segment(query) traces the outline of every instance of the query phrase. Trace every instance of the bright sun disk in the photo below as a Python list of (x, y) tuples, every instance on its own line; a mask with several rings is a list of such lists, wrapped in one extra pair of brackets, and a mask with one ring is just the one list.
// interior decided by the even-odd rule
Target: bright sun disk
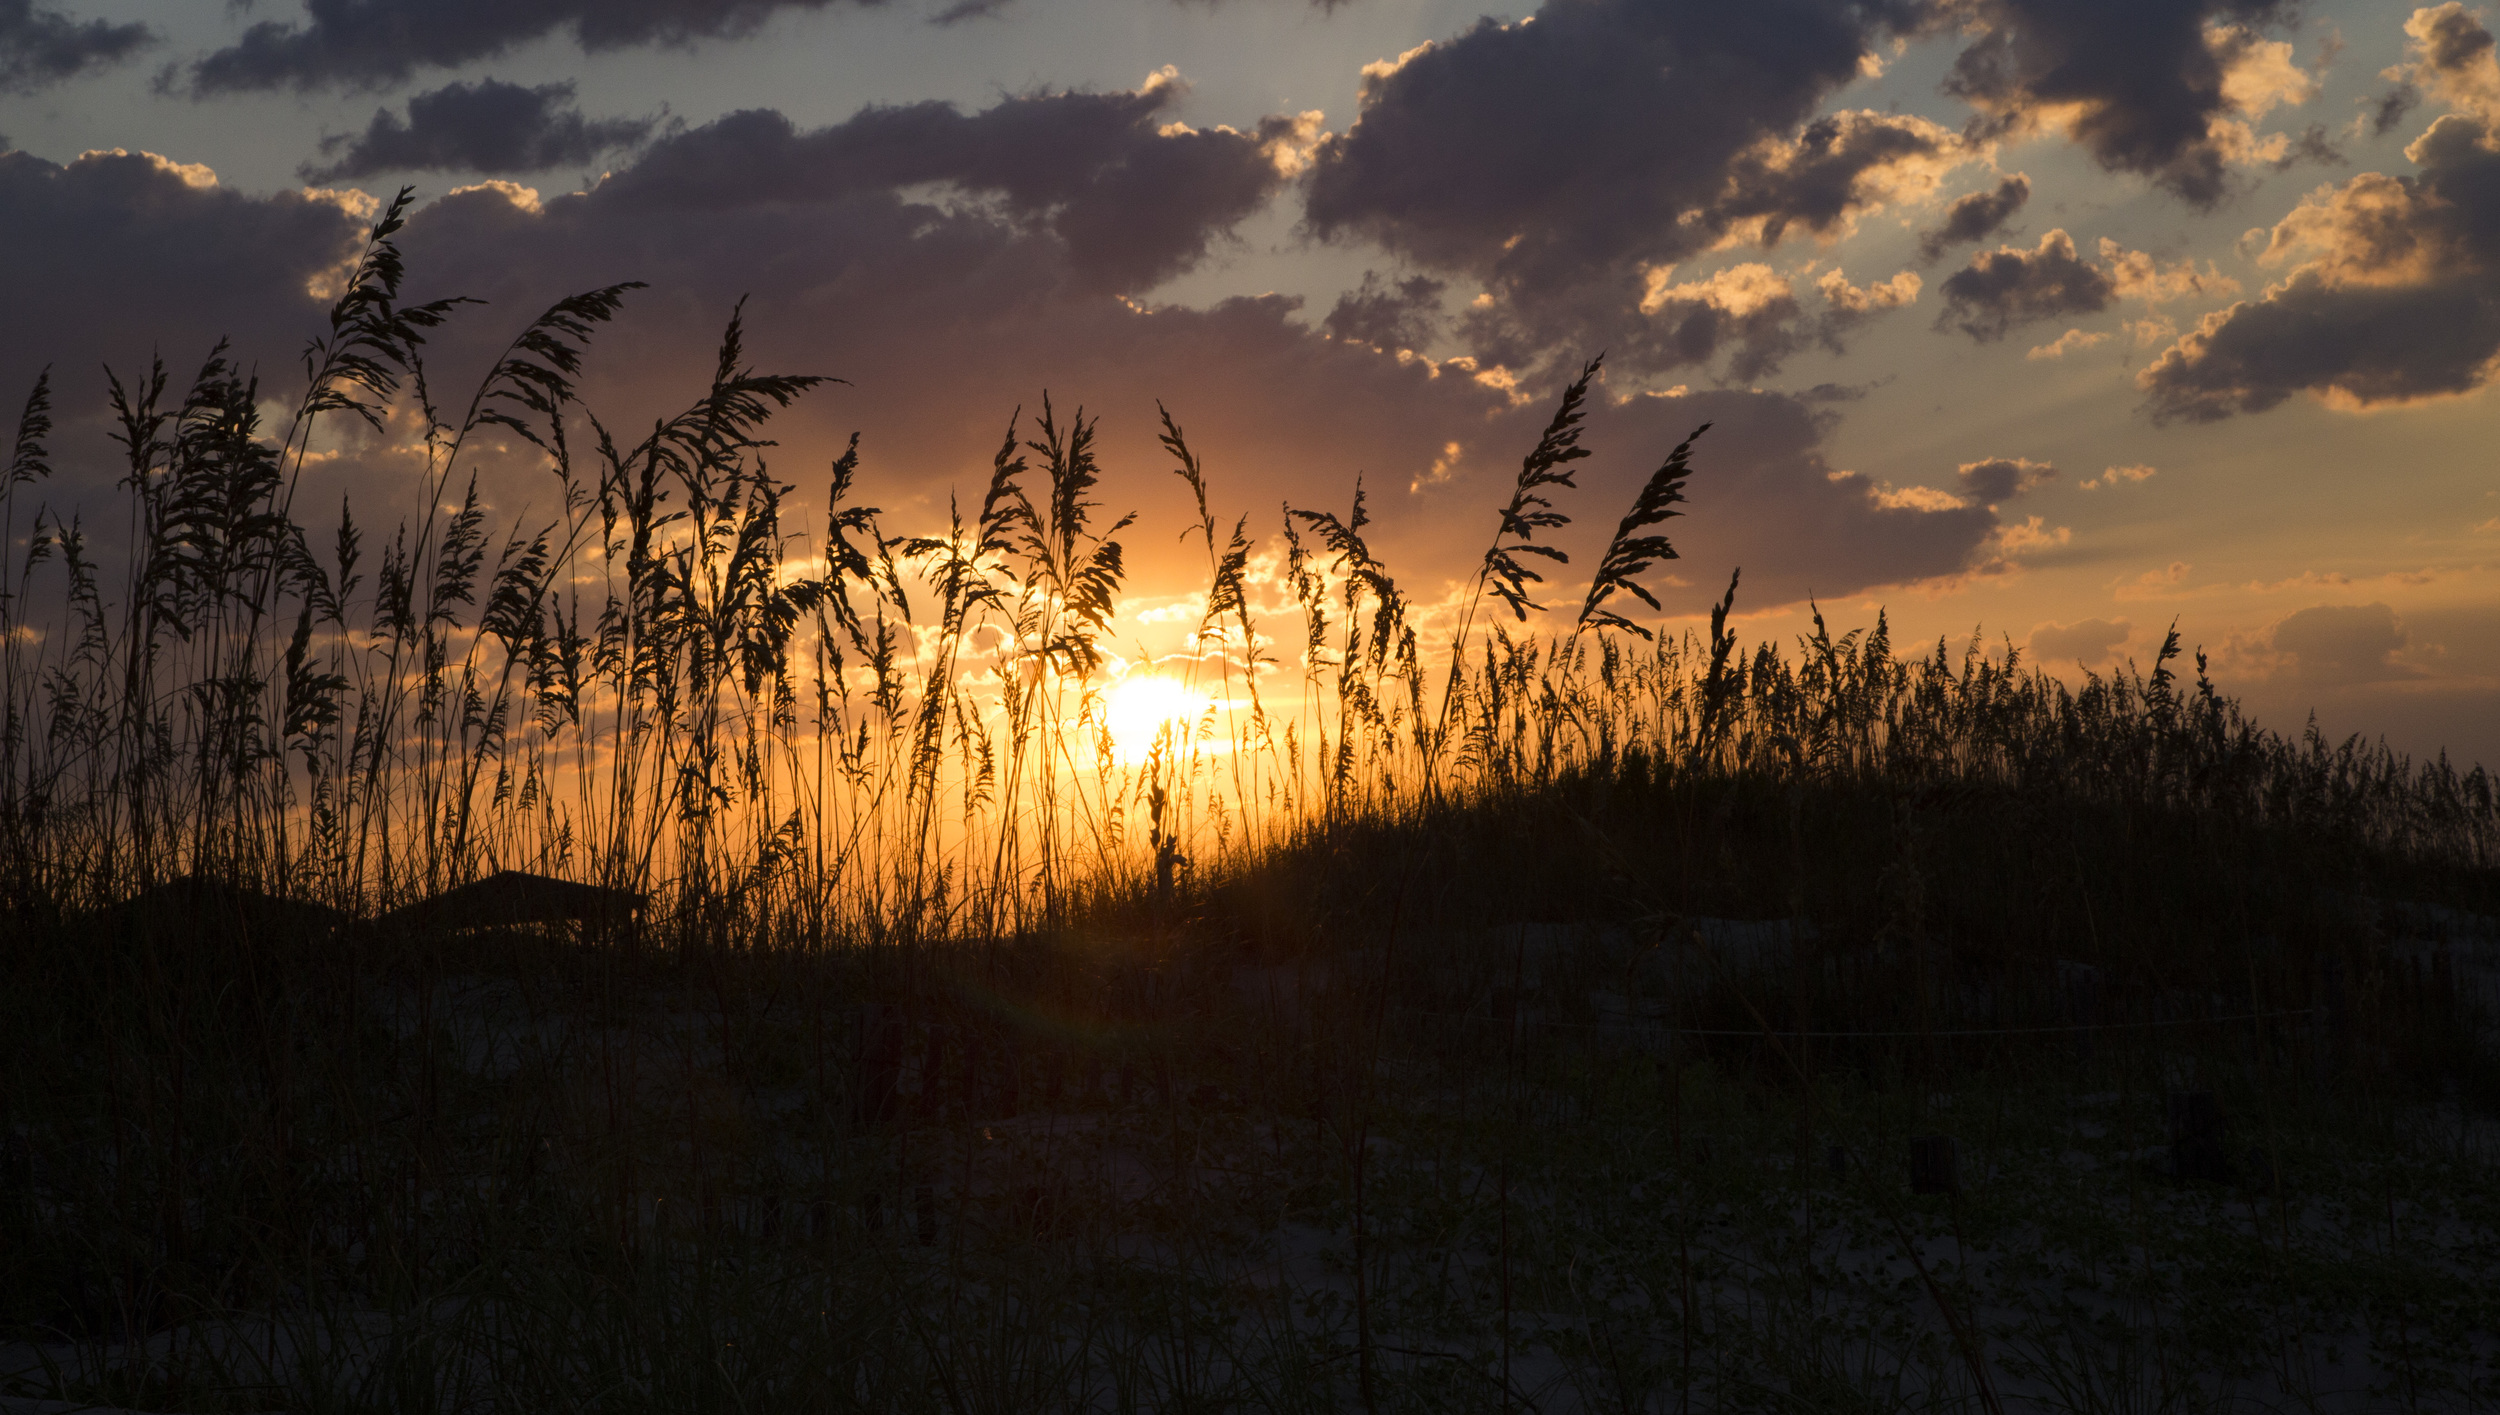
[(1144, 760), (1167, 724), (1173, 725), (1175, 741), (1185, 741), (1195, 716), (1206, 706), (1175, 679), (1158, 675), (1138, 674), (1120, 679), (1107, 690), (1103, 707), (1104, 722), (1120, 760)]

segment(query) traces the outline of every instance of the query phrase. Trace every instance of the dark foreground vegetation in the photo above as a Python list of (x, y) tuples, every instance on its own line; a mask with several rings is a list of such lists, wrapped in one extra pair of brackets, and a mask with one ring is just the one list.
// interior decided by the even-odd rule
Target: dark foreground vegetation
[[(297, 422), (264, 438), (251, 385), (221, 359), (166, 410), (161, 376), (114, 390), (132, 542), (108, 558), (47, 510), (46, 392), (24, 418), (7, 482), (0, 891), (0, 1399), (159, 1410), (2465, 1410), (2500, 1405), (2493, 977), (2500, 971), (2500, 814), (2486, 773), (2258, 730), (2177, 655), (2073, 690), (2003, 654), (1895, 651), (1881, 628), (1742, 650), (1720, 611), (1706, 640), (1656, 641), (1618, 615), (1659, 559), (1694, 443), (1645, 486), (1567, 631), (1515, 638), (1578, 448), (1579, 384), (1529, 457), (1470, 599), (1429, 635), (1350, 515), (1294, 512), (1284, 582), (1300, 643), (1261, 634), (1246, 524), (1226, 534), (1178, 426), (1168, 436), (1210, 556), (1199, 668), (1224, 706), (1125, 762), (1103, 738), (1099, 676), (1122, 557), (1093, 519), (1090, 429), (1081, 417), (1010, 434), (977, 518), (936, 537), (886, 536), (835, 465), (826, 531), (793, 558), (758, 429), (808, 381), (751, 375), (732, 335), (708, 392), (628, 446), (573, 402), (571, 377), (621, 289), (569, 300), (529, 329), (460, 420), (412, 394), (420, 336), (451, 309), (401, 305), (388, 218), (320, 344)], [(323, 417), (423, 448), (426, 516), (369, 551), (350, 519), (315, 537), (292, 510)], [(560, 519), (496, 532), (468, 482), (475, 465), (524, 452), (562, 488)], [(503, 868), (585, 885), (574, 923), (426, 903)]]

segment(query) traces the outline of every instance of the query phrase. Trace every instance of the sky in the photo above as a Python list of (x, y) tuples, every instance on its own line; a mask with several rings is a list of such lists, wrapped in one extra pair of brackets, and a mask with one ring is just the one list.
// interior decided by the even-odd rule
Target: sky
[[(109, 487), (102, 368), (193, 364), (226, 336), (279, 403), (379, 202), (413, 186), (407, 295), (478, 297), (428, 347), (433, 386), (462, 388), (549, 302), (619, 280), (646, 282), (593, 348), (586, 401), (625, 427), (689, 402), (739, 299), (758, 367), (838, 377), (776, 422), (773, 467), (804, 503), (857, 431), (864, 493), (898, 533), (941, 528), (953, 495), (976, 500), (1009, 417), (1050, 400), (1100, 419), (1108, 512), (1139, 511), (1122, 636), (1150, 659), (1203, 582), (1205, 552), (1177, 543), (1192, 504), (1154, 438), (1165, 406), (1208, 466), (1214, 509), (1275, 549), (1284, 504), (1345, 512), (1360, 476), (1376, 550), (1427, 610), (1461, 593), (1560, 388), (1596, 354), (1606, 358), (1545, 602), (1566, 605), (1646, 476), (1701, 423), (1676, 559), (1653, 578), (1668, 628), (1690, 623), (1741, 566), (1740, 631), (1792, 639), (1815, 603), (1840, 628), (1888, 615), (1897, 640), (1986, 638), (2069, 677), (2150, 660), (2172, 623), (2261, 722), (2500, 765), (2500, 191), (2500, 77), (2489, 10), (2306, 0), (1509, 0), (629, 0), (0, 0), (0, 402), (54, 370), (62, 501)], [(364, 506), (408, 493), (388, 457), (344, 455), (314, 469)], [(547, 488), (508, 470), (487, 494), (524, 518)]]

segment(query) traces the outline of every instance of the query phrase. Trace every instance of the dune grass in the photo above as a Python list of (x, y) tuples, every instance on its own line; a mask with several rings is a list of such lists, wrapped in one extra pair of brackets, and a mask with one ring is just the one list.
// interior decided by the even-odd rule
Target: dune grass
[[(1091, 421), (1052, 407), (1010, 419), (978, 507), (929, 535), (896, 535), (854, 498), (856, 442), (829, 470), (820, 532), (785, 527), (766, 425), (816, 380), (754, 373), (733, 317), (707, 388), (635, 442), (580, 405), (574, 380), (630, 286), (564, 300), (525, 329), (457, 417), (434, 404), (419, 355), (456, 303), (398, 304), (401, 199), (380, 222), (282, 428), (223, 350), (179, 396), (161, 368), (111, 389), (125, 540), (107, 552), (49, 490), (49, 386), (29, 399), (0, 496), (0, 929), (0, 1316), (17, 1393), (159, 1410), (1984, 1409), (2470, 1408), (2496, 1400), (2488, 1118), (2500, 1095), (2480, 969), (2500, 946), (2500, 818), (2487, 772), (2258, 728), (2168, 641), (2152, 666), (2068, 686), (1980, 643), (1897, 652), (1884, 626), (1740, 646), (1731, 584), (1704, 634), (1658, 637), (1631, 617), (1708, 437), (1675, 447), (1636, 497), (1566, 625), (1533, 602), (1571, 484), (1593, 364), (1559, 402), (1460, 601), (1419, 607), (1365, 542), (1366, 510), (1289, 509), (1277, 582), (1173, 415), (1163, 433), (1209, 557), (1190, 686), (1215, 707), (1128, 759), (1109, 740), (1105, 688), (1130, 518), (1103, 516)], [(386, 910), (502, 867), (647, 893), (638, 928), (441, 933), (383, 925)], [(415, 448), (420, 511), (385, 536), (298, 510), (321, 447)], [(2174, 1182), (2170, 1095), (2209, 1092), (2229, 1121), (2226, 1181)], [(1909, 1193), (1909, 1141), (1952, 1138), (1961, 1193)], [(481, 479), (528, 477), (553, 519), (497, 524)], [(273, 915), (242, 894), (146, 892), (201, 878), (335, 910)]]

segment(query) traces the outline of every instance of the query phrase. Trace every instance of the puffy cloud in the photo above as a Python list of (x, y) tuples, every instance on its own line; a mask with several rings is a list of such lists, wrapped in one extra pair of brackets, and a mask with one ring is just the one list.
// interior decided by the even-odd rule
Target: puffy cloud
[(653, 119), (588, 120), (571, 105), (575, 90), (571, 82), (525, 87), (487, 79), (474, 84), (455, 83), (410, 98), (407, 119), (378, 109), (363, 134), (326, 138), (321, 145), (324, 155), (338, 154), (328, 164), (306, 164), (301, 174), (310, 182), (365, 178), (377, 173), (425, 170), (528, 172), (588, 162), (601, 153), (641, 143), (656, 127)]
[(2139, 483), (2149, 480), (2158, 474), (2157, 469), (2149, 464), (2109, 465), (2101, 475), (2080, 484), (2080, 489), (2088, 491)]
[(810, 200), (924, 184), (944, 184), (992, 201), (1018, 221), (1046, 225), (1064, 241), (1075, 270), (1104, 289), (1143, 289), (1197, 262), (1212, 240), (1264, 205), (1298, 167), (1316, 131), (1317, 114), (1272, 117), (1250, 133), (1226, 128), (1192, 129), (1159, 117), (1182, 90), (1168, 69), (1132, 91), (1044, 93), (1012, 97), (970, 116), (943, 102), (868, 108), (843, 123), (802, 134), (779, 112), (746, 111), (664, 141), (609, 181), (637, 202), (685, 209)]
[(318, 324), (327, 302), (319, 295), (355, 250), (365, 214), (354, 201), (326, 193), (285, 193), (259, 198), (221, 187), (210, 170), (148, 153), (89, 152), (63, 166), (23, 153), (0, 154), (0, 270), (0, 326), (17, 332), (0, 352), (0, 399), (20, 400), (44, 364), (55, 367), (56, 402), (69, 419), (100, 404), (99, 365), (109, 363), (126, 378), (145, 375), (151, 351), (162, 351), (174, 379), (186, 378), (219, 337), (231, 334), (249, 354), (284, 369)]
[(1668, 368), (1728, 348), (1725, 305), (1682, 305), (1666, 323), (1629, 319), (1655, 272), (1734, 240), (1774, 242), (1795, 230), (1831, 235), (1872, 205), (1926, 191), (1967, 148), (1955, 134), (1919, 119), (1865, 112), (1816, 116), (1824, 100), (1857, 77), (1872, 40), (1913, 22), (1910, 7), (1799, 0), (1735, 7), (1704, 0), (1549, 0), (1529, 20), (1489, 21), (1365, 70), (1356, 122), (1318, 147), (1306, 200), (1310, 228), (1325, 239), (1369, 239), (1423, 268), (1480, 281), (1495, 303), (1470, 326), (1485, 355), (1518, 365), (1608, 347), (1623, 367)]
[(2267, 41), (2247, 26), (2227, 24), (2209, 27), (2206, 33), (2207, 46), (2222, 65), (2221, 94), (2227, 108), (2251, 120), (2264, 117), (2278, 106), (2304, 104), (2319, 91), (2318, 78), (2295, 62), (2293, 47), (2288, 41)]
[[(1154, 440), (1156, 400), (1170, 406), (1210, 468), (1219, 505), (1256, 509), (1253, 528), (1273, 531), (1276, 501), (1343, 509), (1358, 472), (1371, 490), (1374, 546), (1424, 602), (1477, 564), (1522, 451), (1533, 444), (1551, 405), (1466, 359), (1436, 360), (1325, 334), (1288, 298), (1231, 299), (1207, 308), (1155, 307), (1103, 287), (1085, 250), (1095, 228), (1051, 220), (1049, 207), (986, 184), (960, 199), (932, 191), (926, 161), (885, 161), (896, 146), (862, 136), (892, 112), (861, 125), (800, 134), (775, 115), (743, 115), (659, 140), (645, 157), (585, 192), (543, 197), (501, 182), (461, 190), (417, 210), (403, 236), (411, 300), (463, 293), (486, 299), (434, 333), (426, 349), (431, 386), (450, 399), (495, 360), (515, 328), (560, 295), (624, 279), (650, 281), (595, 343), (582, 380), (585, 404), (617, 428), (676, 410), (708, 373), (721, 320), (747, 294), (747, 359), (759, 369), (843, 376), (775, 420), (772, 470), (806, 492), (854, 428), (864, 433), (863, 495), (899, 530), (942, 526), (950, 489), (976, 494), (1010, 409), (1053, 393), (1063, 421), (1078, 402), (1102, 417), (1105, 510), (1177, 516), (1186, 502)], [(0, 292), (0, 319), (54, 331), (63, 368), (161, 343), (178, 359), (194, 357), (224, 325), (270, 373), (264, 396), (283, 400), (301, 338), (320, 327), (319, 286), (353, 248), (361, 217), (319, 197), (243, 198), (158, 158), (98, 157), (64, 169), (17, 157), (0, 166), (0, 253), (37, 276)], [(1566, 544), (1580, 575), (1665, 448), (1712, 421), (1676, 540), (1692, 584), (1659, 586), (1697, 610), (1741, 563), (1750, 607), (1963, 574), (2003, 558), (2008, 529), (1992, 509), (1951, 498), (1914, 502), (1830, 463), (1825, 448), (1835, 415), (1804, 396), (1729, 391), (1598, 399)], [(394, 484), (351, 438), (339, 459), (310, 468), (304, 496), (323, 505), (352, 489), (361, 519), (385, 519)], [(1161, 534), (1130, 545), (1137, 585), (1189, 584), (1192, 557)], [(553, 494), (481, 444), (489, 498), (514, 509)], [(1720, 310), (1784, 297), (1723, 275), (1692, 300)], [(22, 391), (40, 355), (17, 345), (0, 375)], [(1047, 127), (1068, 114), (1030, 102), (1014, 110)], [(944, 137), (971, 119), (913, 116)], [(102, 439), (64, 428), (62, 448)], [(111, 220), (82, 218), (81, 203), (110, 208)]]
[(1965, 497), (1973, 503), (1990, 506), (1998, 505), (2058, 475), (2055, 466), (2026, 459), (1999, 457), (1960, 464), (1957, 474)]
[(2032, 347), (2026, 351), (2025, 359), (2034, 361), (2061, 359), (2067, 354), (2076, 350), (2094, 347), (2107, 341), (2111, 336), (2105, 332), (2088, 332), (2080, 328), (2071, 328), (2051, 343)]
[(2355, 134), (2365, 122), (2371, 137), (2382, 136), (2399, 125), (2421, 102), (2420, 91), (2408, 83), (2399, 83), (2380, 97), (2363, 118), (2355, 121)]
[[(1666, 446), (1704, 420), (1714, 427), (1696, 450), (1689, 519), (1677, 522), (1678, 574), (1686, 583), (1660, 590), (1670, 612), (1698, 613), (1724, 588), (1730, 570), (1743, 567), (1740, 601), (1758, 608), (1957, 577), (2002, 566), (2005, 525), (1994, 508), (1943, 495), (1900, 494), (1859, 473), (1832, 467), (1822, 447), (1831, 422), (1800, 399), (1782, 394), (1719, 390), (1675, 395), (1642, 395), (1592, 414), (1588, 426), (1591, 445), (1626, 448)], [(1593, 507), (1578, 513), (1592, 522), (1613, 512)]]
[[(2500, 124), (2500, 58), (2491, 33), (2457, 0), (2439, 6), (2416, 9), (2403, 27), (2409, 39), (2410, 63), (2387, 70), (2384, 76), (2416, 85), (2456, 111), (2472, 114), (2489, 126)], [(2393, 126), (2396, 118), (2379, 125), (2379, 132)]]
[[(2313, 191), (2273, 229), (2260, 259), (2268, 264), (2296, 263), (2288, 276), (2258, 298), (2208, 315), (2138, 376), (2155, 418), (2205, 421), (2272, 408), (2298, 391), (2316, 394), (2335, 406), (2364, 407), (2469, 392), (2491, 381), (2500, 347), (2500, 143), (2480, 118), (2451, 112), (2406, 149), (2417, 175), (2370, 173)], [(2472, 47), (2416, 12), (2416, 46), (2425, 65), (2439, 52)]]
[(2096, 313), (2108, 307), (2116, 295), (2114, 284), (2100, 269), (2078, 257), (2073, 240), (2064, 229), (2053, 229), (2030, 252), (2011, 246), (1973, 256), (1969, 265), (1946, 279), (1941, 287), (1945, 305), (1937, 320), (1937, 328), (1956, 327), (1983, 343), (1998, 340), (2022, 324), (2066, 315)]
[(2028, 637), (2027, 652), (2035, 661), (2092, 665), (2113, 660), (2132, 635), (2131, 621), (2091, 618), (2068, 625), (2044, 623), (2036, 627)]
[(1925, 199), (1970, 154), (1956, 134), (1938, 124), (1913, 116), (1858, 110), (1817, 117), (1793, 139), (1769, 137), (1735, 156), (1722, 195), (1698, 219), (1770, 247), (1795, 227), (1825, 238), (1848, 234), (1857, 217), (1890, 203)]
[(1921, 278), (1914, 271), (1902, 270), (1888, 280), (1861, 287), (1850, 284), (1842, 269), (1836, 267), (1817, 279), (1817, 288), (1833, 311), (1844, 315), (1861, 316), (1902, 307), (1916, 302), (1923, 286)]
[(1790, 280), (1758, 261), (1733, 265), (1701, 280), (1670, 283), (1672, 267), (1655, 270), (1640, 303), (1643, 336), (1634, 347), (1636, 365), (1653, 367), (1709, 362), (1723, 350), (1729, 352), (1731, 377), (1749, 381), (1775, 370), (1783, 359), (1804, 344), (1803, 314)]
[(191, 66), (191, 88), (199, 94), (323, 86), (376, 87), (401, 81), (424, 68), (448, 68), (493, 56), (563, 29), (585, 50), (595, 51), (656, 44), (671, 45), (750, 34), (783, 9), (821, 10), (830, 0), (455, 0), (307, 0), (303, 22), (261, 21), (250, 26), (235, 44), (203, 57)]
[(1995, 188), (1968, 193), (1956, 199), (1948, 206), (1943, 224), (1921, 233), (1919, 244), (1920, 259), (1930, 263), (1940, 259), (1948, 249), (1985, 240), (1999, 232), (2026, 203), (2032, 191), (2026, 174), (2016, 173), (2001, 180)]
[(2150, 306), (2190, 298), (2216, 298), (2240, 293), (2241, 287), (2237, 281), (2220, 273), (2209, 260), (2201, 274), (2192, 259), (2183, 259), (2165, 269), (2152, 254), (2128, 249), (2110, 238), (2102, 237), (2098, 247), (2116, 296), (2125, 299), (2141, 299)]
[[(2083, 258), (2066, 230), (2050, 231), (2033, 250), (2008, 245), (1974, 255), (1968, 265), (1947, 278), (1941, 287), (1945, 303), (1935, 327), (1958, 328), (1984, 343), (2001, 339), (2017, 327), (2048, 319), (2101, 312), (2119, 299), (2140, 299), (2150, 306), (2193, 298), (2214, 298), (2238, 293), (2241, 287), (2208, 262), (2201, 273), (2191, 259), (2165, 267), (2150, 253), (2132, 250), (2104, 236), (2098, 243), (2099, 264)], [(2027, 359), (2059, 359), (2069, 352), (2102, 343), (2110, 336), (2073, 327), (2055, 341), (2029, 349)]]
[(1383, 350), (1420, 349), (1429, 344), (1441, 325), (1440, 300), (1446, 289), (1445, 283), (1425, 276), (1412, 276), (1391, 285), (1367, 269), (1360, 287), (1341, 296), (1322, 326), (1333, 337), (1370, 344)]
[(116, 24), (98, 19), (82, 23), (55, 9), (36, 9), (31, 0), (0, 0), (0, 93), (29, 93), (120, 61), (154, 41), (153, 32), (143, 23)]
[(2271, 631), (2271, 646), (2278, 654), (2290, 656), (2298, 680), (2318, 687), (2388, 682), (2421, 677), (2420, 670), (2398, 661), (2397, 656), (2412, 640), (2391, 606), (2382, 602), (2363, 605), (2321, 605), (2296, 612), (2276, 624)]
[(2142, 174), (2198, 206), (2211, 206), (2224, 195), (2231, 157), (2225, 125), (2308, 95), (2305, 76), (2288, 67), (2288, 49), (2257, 38), (2258, 28), (2288, 19), (2296, 0), (1950, 0), (1947, 7), (1976, 36), (1957, 58), (1946, 88), (1978, 109), (1982, 134), (2014, 136), (2044, 127), (2063, 131), (2107, 170)]

